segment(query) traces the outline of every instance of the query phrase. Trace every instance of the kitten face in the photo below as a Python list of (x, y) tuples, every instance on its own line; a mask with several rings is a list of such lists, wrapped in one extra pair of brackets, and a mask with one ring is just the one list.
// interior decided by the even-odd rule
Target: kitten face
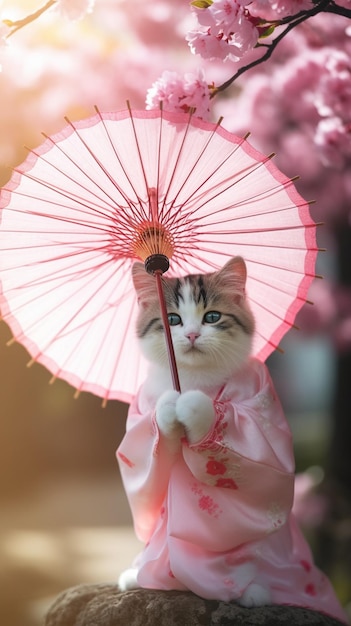
[[(254, 320), (245, 299), (246, 266), (242, 258), (236, 257), (227, 263), (220, 271), (203, 275), (190, 275), (183, 278), (162, 278), (169, 321), (177, 364), (179, 370), (193, 375), (200, 372), (205, 377), (211, 377), (215, 373), (221, 377), (228, 376), (245, 362), (250, 354), (252, 337), (254, 330)], [(154, 277), (148, 275), (140, 262), (133, 265), (133, 279), (139, 302), (139, 312), (137, 324), (137, 331), (142, 351), (149, 361), (162, 367), (168, 367), (168, 359), (155, 281)]]

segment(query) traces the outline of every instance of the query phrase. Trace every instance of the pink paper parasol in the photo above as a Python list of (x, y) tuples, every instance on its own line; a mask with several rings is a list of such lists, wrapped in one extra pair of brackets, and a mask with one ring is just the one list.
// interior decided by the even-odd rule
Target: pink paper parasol
[[(131, 265), (138, 259), (144, 260), (149, 271), (155, 274), (162, 294), (162, 274), (170, 262), (169, 275), (214, 271), (234, 255), (244, 256), (248, 271), (247, 292), (257, 325), (254, 341), (254, 354), (264, 361), (292, 326), (297, 313), (305, 302), (308, 289), (313, 278), (317, 253), (315, 224), (310, 215), (308, 203), (298, 194), (292, 181), (280, 172), (268, 157), (255, 150), (245, 138), (238, 138), (218, 125), (206, 123), (193, 116), (155, 111), (128, 111), (97, 113), (89, 119), (68, 124), (62, 132), (50, 137), (36, 150), (31, 150), (25, 162), (14, 170), (11, 180), (1, 191), (0, 254), (0, 305), (3, 318), (11, 328), (14, 340), (24, 345), (34, 361), (43, 364), (57, 377), (63, 378), (79, 390), (89, 391), (104, 398), (129, 402), (145, 377), (146, 365), (140, 353), (134, 330), (137, 304), (130, 276)], [(177, 375), (175, 365), (171, 363), (175, 384)]]

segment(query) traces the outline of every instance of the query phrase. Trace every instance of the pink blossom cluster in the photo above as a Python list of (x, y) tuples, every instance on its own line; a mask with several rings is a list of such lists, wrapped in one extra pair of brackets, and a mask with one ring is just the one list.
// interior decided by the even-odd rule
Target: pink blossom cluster
[[(333, 48), (324, 47), (317, 51), (309, 50), (302, 53), (291, 64), (288, 72), (281, 72), (280, 89), (280, 96), (286, 108), (296, 122), (303, 123), (303, 130), (312, 138), (315, 148), (314, 150), (321, 164), (333, 170), (341, 170), (350, 162), (351, 152), (351, 63), (349, 55), (346, 51)], [(298, 111), (296, 106), (295, 102), (299, 102)]]
[(186, 37), (192, 52), (201, 56), (206, 59), (219, 59), (237, 61), (258, 43), (259, 31), (256, 25), (257, 20), (252, 17), (247, 7), (250, 3), (245, 0), (214, 0), (206, 9), (193, 7), (199, 26), (196, 30), (191, 30)]
[[(207, 63), (214, 60), (225, 61), (232, 63), (238, 62), (258, 45), (260, 37), (265, 37), (271, 33), (282, 18), (288, 15), (294, 15), (313, 6), (312, 0), (195, 0), (192, 4), (192, 10), (197, 22), (196, 26), (188, 31), (185, 36), (192, 52), (201, 56)], [(196, 114), (205, 119), (209, 117), (210, 108), (209, 103), (211, 94), (215, 88), (207, 86), (203, 75), (187, 73), (183, 78), (179, 75), (166, 71), (153, 85), (147, 95), (146, 103), (148, 108), (158, 107), (161, 99), (168, 110), (186, 110), (191, 107), (196, 109)]]
[(316, 101), (316, 107), (321, 119), (318, 123), (315, 134), (315, 143), (321, 150), (321, 157), (326, 166), (342, 168), (346, 162), (350, 162), (351, 156), (351, 61), (348, 55), (340, 51), (334, 51), (326, 59), (321, 73)]
[(159, 107), (161, 102), (165, 110), (188, 112), (192, 109), (196, 109), (196, 115), (201, 118), (208, 119), (210, 114), (210, 98), (211, 94), (209, 85), (206, 83), (203, 72), (200, 69), (196, 74), (190, 73), (186, 73), (183, 78), (178, 72), (164, 71), (160, 78), (155, 81), (147, 93), (146, 102), (146, 109), (154, 109)]
[(206, 0), (198, 2), (193, 2), (193, 10), (198, 22), (197, 27), (189, 32), (186, 38), (193, 53), (201, 55), (204, 59), (219, 59), (237, 61), (256, 46), (261, 37), (271, 33), (280, 20), (285, 17), (297, 14), (301, 11), (310, 9), (314, 6), (312, 0)]
[(301, 175), (299, 186), (302, 196), (318, 200), (318, 220), (336, 220), (338, 213), (348, 211), (351, 203), (351, 39), (347, 34), (348, 19), (336, 16), (317, 16), (301, 29), (294, 31), (293, 37), (285, 39), (277, 48), (273, 64), (259, 66), (252, 72), (244, 76), (241, 82), (242, 89), (235, 103), (223, 100), (214, 103), (214, 112), (223, 115), (227, 128), (240, 135), (250, 130), (258, 148), (265, 152), (276, 152), (278, 166), (290, 176)]

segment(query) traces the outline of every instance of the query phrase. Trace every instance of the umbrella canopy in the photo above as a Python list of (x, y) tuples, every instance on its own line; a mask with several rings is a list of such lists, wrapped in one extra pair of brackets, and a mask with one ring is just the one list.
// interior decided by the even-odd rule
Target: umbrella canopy
[(248, 269), (247, 293), (257, 324), (253, 352), (259, 359), (265, 360), (292, 326), (297, 313), (306, 300), (307, 291), (313, 278), (317, 252), (315, 224), (310, 215), (308, 203), (299, 195), (292, 180), (283, 175), (268, 157), (255, 150), (245, 138), (238, 138), (219, 125), (206, 123), (193, 115), (127, 109), (119, 112), (97, 113), (91, 118), (67, 125), (62, 132), (47, 138), (38, 149), (30, 151), (26, 161), (14, 170), (11, 180), (0, 192), (0, 304), (2, 316), (12, 330), (14, 340), (24, 345), (34, 361), (43, 364), (56, 377), (63, 378), (79, 390), (89, 391), (104, 398), (129, 402), (146, 376), (146, 365), (140, 353), (135, 333), (137, 303), (130, 276), (132, 263), (160, 251), (170, 259), (169, 276), (211, 272), (220, 267), (232, 256), (243, 255)]

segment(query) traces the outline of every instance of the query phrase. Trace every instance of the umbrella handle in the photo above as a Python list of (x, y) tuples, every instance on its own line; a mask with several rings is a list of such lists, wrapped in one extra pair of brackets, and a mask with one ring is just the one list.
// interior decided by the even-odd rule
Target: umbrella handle
[(153, 272), (155, 277), (161, 311), (162, 320), (165, 333), (166, 342), (171, 373), (172, 377), (173, 386), (176, 391), (181, 391), (179, 377), (176, 362), (174, 350), (167, 312), (165, 299), (162, 284), (162, 270), (157, 270)]

